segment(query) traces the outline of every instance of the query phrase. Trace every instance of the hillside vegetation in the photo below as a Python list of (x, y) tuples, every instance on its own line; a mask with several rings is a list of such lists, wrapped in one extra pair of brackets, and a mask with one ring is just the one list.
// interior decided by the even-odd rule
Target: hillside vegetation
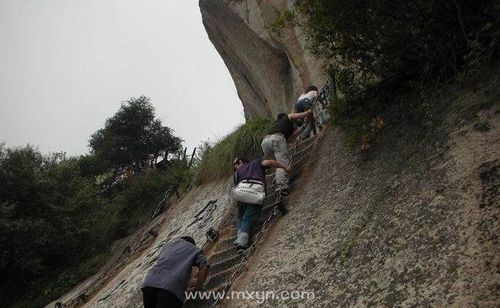
[(237, 157), (244, 159), (252, 159), (256, 157), (262, 157), (261, 143), (263, 138), (270, 130), (272, 121), (268, 119), (263, 119), (257, 118), (248, 121), (239, 127), (233, 132), (215, 144), (206, 144), (201, 156), (201, 160), (197, 168), (196, 177), (197, 183), (205, 183), (232, 175), (233, 169), (232, 161)]
[[(63, 153), (44, 155), (30, 145), (18, 148), (0, 147), (0, 277), (0, 306), (40, 306), (59, 296), (75, 284), (97, 271), (109, 256), (111, 245), (115, 240), (133, 233), (149, 217), (171, 184), (178, 184), (179, 190), (188, 177), (187, 163), (180, 154), (181, 139), (173, 136), (169, 128), (161, 125), (160, 120), (155, 120), (153, 107), (145, 96), (124, 103), (115, 115), (107, 120), (105, 127), (97, 131), (91, 138), (90, 145), (92, 150), (90, 154), (77, 157), (68, 157)], [(164, 157), (160, 168), (150, 168), (160, 155)]]

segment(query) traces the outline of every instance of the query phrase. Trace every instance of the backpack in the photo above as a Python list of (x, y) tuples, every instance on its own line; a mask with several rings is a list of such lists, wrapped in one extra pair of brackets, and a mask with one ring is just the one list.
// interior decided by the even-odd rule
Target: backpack
[(232, 190), (232, 196), (234, 200), (241, 202), (253, 204), (257, 204), (262, 205), (265, 197), (265, 188), (264, 183), (254, 180), (243, 180), (236, 185)]

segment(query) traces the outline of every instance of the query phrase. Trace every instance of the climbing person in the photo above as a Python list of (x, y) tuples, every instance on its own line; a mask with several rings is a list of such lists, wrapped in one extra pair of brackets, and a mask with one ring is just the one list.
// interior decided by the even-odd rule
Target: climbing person
[[(299, 120), (311, 115), (313, 111), (309, 110), (304, 112), (287, 114), (283, 113), (278, 114), (277, 118), (274, 122), (269, 134), (265, 136), (261, 144), (262, 149), (266, 158), (270, 158), (273, 153), (276, 160), (285, 165), (289, 165), (288, 147), (287, 143), (299, 135), (303, 131), (304, 125), (296, 129), (294, 122), (295, 120)], [(287, 196), (289, 191), (288, 180), (288, 174), (285, 169), (277, 169), (275, 175), (276, 185), (276, 189), (281, 191), (282, 195)]]
[[(313, 105), (314, 100), (316, 99), (319, 94), (317, 87), (313, 85), (306, 87), (306, 88), (303, 94), (301, 94), (299, 98), (295, 104), (294, 110), (297, 114), (305, 111), (310, 110)], [(314, 128), (314, 121), (311, 115), (305, 120), (306, 124), (300, 123), (305, 126), (301, 137), (304, 139), (309, 138), (311, 132)]]
[(171, 240), (163, 245), (156, 263), (148, 272), (142, 286), (144, 308), (171, 307), (182, 307), (191, 274), (193, 265), (199, 268), (196, 284), (194, 290), (199, 291), (201, 290), (208, 274), (209, 265), (201, 250), (197, 247), (193, 238), (189, 236), (185, 236)]
[(242, 251), (248, 247), (250, 232), (254, 224), (258, 219), (262, 209), (262, 205), (265, 195), (266, 184), (265, 179), (266, 169), (271, 168), (282, 168), (289, 172), (291, 171), (291, 167), (275, 160), (270, 160), (256, 159), (248, 162), (242, 158), (237, 158), (233, 161), (234, 169), (234, 187), (232, 191), (233, 200), (237, 201), (238, 213), (238, 228), (237, 237), (234, 243), (238, 251)]

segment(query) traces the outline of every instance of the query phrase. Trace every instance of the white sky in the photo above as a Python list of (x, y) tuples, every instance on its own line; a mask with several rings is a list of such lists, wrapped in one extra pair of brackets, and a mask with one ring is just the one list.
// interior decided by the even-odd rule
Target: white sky
[(158, 118), (184, 140), (189, 152), (203, 140), (220, 138), (244, 121), (243, 109), (232, 80), (222, 60), (209, 40), (202, 23), (197, 0), (0, 0), (0, 142), (6, 142), (8, 147), (30, 144), (38, 146), (42, 153), (63, 151), (70, 155), (87, 153), (89, 136), (104, 125), (105, 120), (116, 112), (122, 102), (130, 98), (145, 95), (151, 98)]

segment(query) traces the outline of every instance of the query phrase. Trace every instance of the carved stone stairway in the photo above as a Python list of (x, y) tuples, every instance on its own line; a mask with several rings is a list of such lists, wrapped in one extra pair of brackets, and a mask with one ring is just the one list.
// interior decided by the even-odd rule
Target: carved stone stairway
[[(231, 278), (233, 274), (239, 267), (240, 263), (244, 257), (246, 253), (239, 253), (236, 249), (233, 243), (236, 238), (236, 207), (229, 216), (227, 225), (220, 232), (221, 236), (214, 245), (211, 255), (207, 256), (211, 266), (208, 277), (204, 285), (204, 292), (216, 292), (224, 290)], [(314, 145), (314, 141), (317, 139), (317, 135), (298, 143), (289, 150), (292, 160), (292, 170), (289, 178), (291, 183), (297, 179), (308, 162), (308, 158)], [(261, 231), (265, 222), (273, 212), (275, 207), (275, 202), (277, 195), (276, 186), (274, 183), (267, 186), (267, 195), (262, 206), (263, 208), (259, 219), (252, 229), (251, 235), (254, 235)], [(213, 306), (215, 302), (214, 298), (202, 300), (187, 300), (184, 307), (209, 307)], [(266, 177), (266, 182), (271, 183), (274, 177), (274, 173)], [(252, 237), (250, 244), (256, 239)]]

